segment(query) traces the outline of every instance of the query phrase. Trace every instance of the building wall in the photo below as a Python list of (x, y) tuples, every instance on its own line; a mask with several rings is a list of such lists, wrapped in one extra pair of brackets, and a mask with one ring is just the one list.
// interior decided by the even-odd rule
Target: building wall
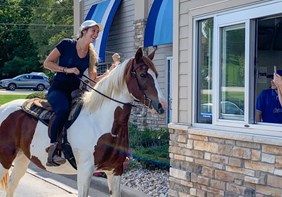
[[(122, 61), (129, 58), (133, 57), (135, 51), (134, 48), (134, 33), (135, 35), (134, 26), (134, 1), (130, 0), (123, 0), (120, 5), (112, 23), (112, 24), (108, 38), (107, 43), (106, 50), (110, 53), (106, 53), (110, 56), (113, 54), (110, 52), (116, 52), (120, 53), (122, 60)], [(111, 57), (108, 57), (110, 60), (111, 61)]]
[[(110, 63), (112, 54), (118, 52), (121, 56), (121, 61), (134, 57), (136, 51), (139, 47), (143, 47), (144, 39), (144, 33), (149, 12), (153, 2), (153, 0), (138, 1), (132, 0), (122, 0), (113, 20), (107, 41), (106, 52), (106, 62)], [(147, 128), (152, 128), (167, 127), (166, 118), (165, 114), (160, 116), (149, 112), (151, 111), (141, 105), (138, 109), (134, 109), (131, 118), (131, 122), (137, 124), (140, 129)], [(155, 54), (154, 62), (157, 68), (159, 75), (158, 80), (165, 98), (167, 97), (168, 88), (167, 87), (167, 72), (166, 58), (172, 56), (172, 44), (168, 45), (159, 46)], [(83, 0), (78, 4), (82, 7), (78, 9), (76, 7), (78, 3), (74, 4), (76, 15), (80, 15), (77, 10), (81, 10), (81, 21), (83, 21), (91, 7), (95, 3), (99, 1), (95, 0)], [(151, 52), (154, 48), (150, 47), (144, 50), (147, 53)]]
[(259, 133), (255, 130), (251, 130), (246, 128), (232, 128), (228, 129), (224, 128), (198, 126), (193, 123), (193, 83), (195, 75), (193, 68), (193, 21), (194, 17), (203, 17), (214, 13), (231, 10), (268, 1), (242, 0), (233, 1), (231, 0), (224, 1), (214, 0), (178, 0), (174, 2), (174, 25), (173, 58), (174, 69), (173, 84), (173, 121), (169, 124), (170, 134), (170, 146), (169, 150), (171, 162), (170, 175), (170, 184), (169, 196), (180, 197), (200, 196), (207, 197), (228, 196), (233, 197), (242, 196), (246, 197), (251, 196), (269, 196), (282, 197), (282, 167), (281, 163), (282, 157), (281, 133), (276, 136), (266, 135), (267, 131)]
[(241, 134), (223, 133), (215, 132), (211, 130), (203, 130), (179, 128), (177, 129), (170, 129), (170, 146), (169, 150), (171, 160), (169, 196), (180, 197), (185, 196), (216, 197), (220, 196), (237, 197), (241, 196), (248, 197), (271, 197), (282, 197), (282, 150), (281, 141), (273, 139), (256, 136), (245, 136)]

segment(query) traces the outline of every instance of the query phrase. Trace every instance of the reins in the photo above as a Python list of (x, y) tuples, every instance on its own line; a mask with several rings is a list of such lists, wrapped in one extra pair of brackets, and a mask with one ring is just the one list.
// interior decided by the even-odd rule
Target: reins
[[(120, 101), (108, 96), (101, 92), (95, 89), (87, 83), (84, 81), (79, 77), (77, 77), (82, 83), (88, 87), (93, 90), (97, 93), (115, 102), (125, 105), (129, 105), (133, 107), (137, 107), (137, 106), (130, 103), (127, 103)], [(87, 78), (88, 80), (94, 83), (98, 83), (87, 76), (83, 74), (83, 77)]]

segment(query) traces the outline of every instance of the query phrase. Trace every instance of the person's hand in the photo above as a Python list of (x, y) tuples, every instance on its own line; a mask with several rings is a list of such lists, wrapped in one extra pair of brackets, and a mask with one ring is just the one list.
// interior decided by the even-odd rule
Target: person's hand
[(71, 74), (72, 73), (76, 75), (79, 75), (80, 73), (79, 69), (76, 67), (72, 67), (74, 68), (65, 68), (64, 71), (66, 74)]
[(282, 87), (282, 79), (280, 75), (276, 73), (274, 73), (273, 78), (273, 83), (278, 87)]

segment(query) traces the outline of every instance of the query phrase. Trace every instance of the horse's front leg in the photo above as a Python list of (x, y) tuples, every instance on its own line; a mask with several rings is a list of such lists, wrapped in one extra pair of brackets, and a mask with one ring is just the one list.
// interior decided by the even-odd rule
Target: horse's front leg
[(89, 156), (88, 159), (83, 161), (84, 162), (79, 161), (79, 163), (77, 167), (77, 181), (78, 193), (78, 197), (88, 197), (89, 190), (92, 174), (93, 176), (94, 168), (94, 164), (93, 159), (89, 159)]
[(10, 197), (14, 196), (14, 192), (16, 188), (17, 187), (20, 180), (24, 175), (25, 174), (27, 169), (30, 162), (30, 160), (20, 151), (17, 155), (17, 156), (14, 161), (14, 167), (12, 170), (8, 184), (7, 194), (6, 197)]
[(108, 185), (109, 189), (110, 196), (113, 197), (121, 197), (121, 193), (120, 186), (121, 176), (118, 176), (114, 175), (112, 171), (111, 172), (107, 171), (109, 172), (105, 172), (107, 176)]

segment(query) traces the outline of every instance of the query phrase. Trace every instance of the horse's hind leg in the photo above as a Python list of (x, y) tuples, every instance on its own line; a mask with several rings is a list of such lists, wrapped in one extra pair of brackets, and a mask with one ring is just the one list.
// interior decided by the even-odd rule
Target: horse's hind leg
[(116, 176), (111, 172), (106, 172), (108, 184), (110, 195), (112, 197), (121, 197), (121, 190), (120, 188), (121, 176)]
[(24, 152), (19, 152), (17, 155), (17, 156), (14, 161), (14, 166), (12, 170), (12, 172), (10, 176), (8, 184), (7, 195), (6, 197), (12, 197), (16, 188), (17, 187), (20, 180), (24, 175), (27, 169), (30, 162), (30, 160), (22, 153)]

